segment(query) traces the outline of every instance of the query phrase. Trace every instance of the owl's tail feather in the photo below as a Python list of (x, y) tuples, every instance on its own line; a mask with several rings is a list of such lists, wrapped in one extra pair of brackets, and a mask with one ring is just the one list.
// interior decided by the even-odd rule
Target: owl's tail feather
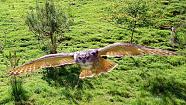
[(117, 65), (117, 64), (111, 61), (101, 58), (100, 57), (99, 61), (94, 64), (94, 68), (90, 69), (92, 70), (88, 69), (82, 69), (82, 70), (79, 76), (80, 79), (84, 79), (88, 77), (92, 77), (96, 75), (100, 75), (100, 74), (109, 72), (114, 69)]
[(79, 77), (81, 79), (83, 79), (87, 77), (93, 77), (95, 75), (92, 71), (87, 69), (83, 69), (80, 74)]
[(99, 61), (99, 64), (95, 66), (95, 73), (96, 75), (100, 75), (100, 74), (109, 72), (113, 70), (117, 65), (117, 64), (111, 61), (101, 58)]

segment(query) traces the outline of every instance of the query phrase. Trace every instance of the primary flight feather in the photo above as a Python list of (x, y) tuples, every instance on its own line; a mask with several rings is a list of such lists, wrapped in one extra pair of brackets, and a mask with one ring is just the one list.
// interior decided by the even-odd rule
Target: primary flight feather
[(114, 69), (117, 65), (118, 64), (103, 58), (106, 57), (116, 57), (131, 56), (148, 54), (155, 55), (161, 55), (165, 56), (170, 55), (176, 55), (176, 53), (172, 51), (165, 50), (154, 48), (147, 47), (133, 44), (127, 43), (115, 43), (105, 47), (96, 49), (92, 49), (84, 51), (80, 51), (71, 53), (64, 53), (52, 54), (46, 55), (42, 57), (25, 64), (22, 65), (10, 71), (10, 75), (18, 75), (25, 72), (31, 72), (42, 68), (53, 67), (70, 64), (79, 64), (81, 68), (81, 72), (79, 76), (80, 79), (83, 79), (87, 77), (92, 77), (99, 74), (108, 72)]

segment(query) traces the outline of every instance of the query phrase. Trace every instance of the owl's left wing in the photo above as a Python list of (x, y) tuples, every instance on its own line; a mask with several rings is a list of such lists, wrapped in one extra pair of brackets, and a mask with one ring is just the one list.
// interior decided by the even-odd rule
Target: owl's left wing
[(22, 65), (13, 69), (10, 71), (10, 75), (18, 75), (25, 72), (30, 72), (34, 71), (38, 69), (50, 67), (54, 67), (62, 65), (70, 64), (74, 64), (75, 63), (74, 58), (74, 54), (72, 53), (61, 53), (57, 54), (52, 54), (46, 55), (42, 57), (32, 61), (28, 63)]
[(127, 43), (116, 43), (109, 45), (105, 47), (98, 49), (98, 54), (101, 56), (105, 56), (120, 57), (130, 55), (134, 56), (135, 55), (142, 55), (146, 54), (159, 55), (176, 55), (176, 53), (172, 51), (165, 50), (154, 48), (147, 47), (133, 44)]

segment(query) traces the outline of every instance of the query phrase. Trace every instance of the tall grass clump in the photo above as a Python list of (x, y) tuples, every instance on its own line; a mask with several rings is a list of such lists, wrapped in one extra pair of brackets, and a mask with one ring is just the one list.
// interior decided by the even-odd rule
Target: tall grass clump
[(4, 48), (2, 43), (0, 41), (0, 53), (2, 53)]
[[(26, 92), (23, 88), (22, 85), (22, 81), (19, 77), (13, 76), (10, 77), (11, 93), (12, 99), (13, 99), (16, 105), (23, 105), (25, 104), (27, 99), (28, 99), (28, 95), (27, 97)], [(16, 68), (14, 67), (18, 66), (19, 60), (20, 62), (20, 57), (17, 55), (15, 51), (13, 53), (11, 52), (10, 51), (8, 55), (5, 55), (5, 57), (7, 60), (7, 67), (9, 64), (11, 68)]]

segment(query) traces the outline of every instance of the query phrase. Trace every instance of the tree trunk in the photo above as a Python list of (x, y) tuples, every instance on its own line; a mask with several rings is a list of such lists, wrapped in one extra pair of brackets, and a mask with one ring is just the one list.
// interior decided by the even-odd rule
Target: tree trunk
[(50, 54), (56, 54), (57, 52), (56, 37), (52, 34), (50, 34), (51, 44), (50, 50)]
[[(49, 34), (51, 42), (50, 50), (50, 54), (56, 54), (57, 52), (57, 47), (56, 36), (55, 38), (54, 34), (49, 33), (51, 34)], [(55, 79), (57, 77), (57, 73), (56, 75), (57, 68), (55, 71), (55, 68), (51, 67), (49, 68), (47, 68), (47, 77)]]
[(131, 36), (130, 43), (133, 43), (133, 39), (134, 31), (132, 29), (132, 35)]
[(130, 38), (130, 43), (133, 43), (134, 31), (136, 27), (136, 21), (134, 21), (134, 27), (133, 25), (131, 32), (132, 30), (131, 40)]

